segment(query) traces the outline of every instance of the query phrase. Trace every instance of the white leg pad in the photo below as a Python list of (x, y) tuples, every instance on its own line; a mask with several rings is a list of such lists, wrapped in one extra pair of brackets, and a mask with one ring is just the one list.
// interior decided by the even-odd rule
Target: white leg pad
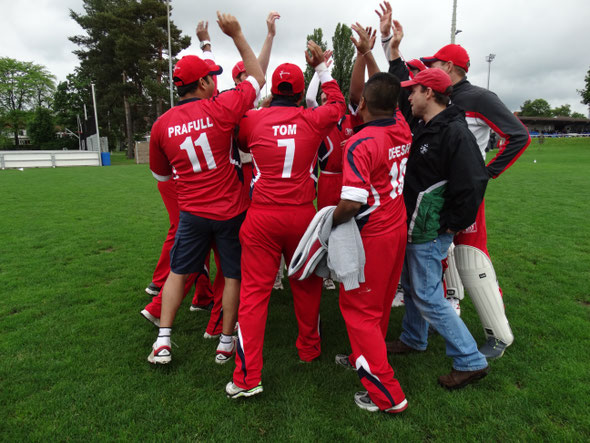
[(464, 295), (464, 287), (457, 269), (455, 256), (454, 253), (455, 246), (452, 242), (448, 251), (447, 261), (448, 267), (444, 273), (444, 278), (446, 285), (446, 292), (447, 298), (456, 298), (463, 301)]
[(456, 245), (454, 252), (454, 257), (459, 275), (473, 302), (481, 321), (487, 337), (493, 337), (508, 345), (512, 343), (514, 338), (506, 316), (502, 299), (492, 262), (487, 255), (475, 247), (464, 245)]

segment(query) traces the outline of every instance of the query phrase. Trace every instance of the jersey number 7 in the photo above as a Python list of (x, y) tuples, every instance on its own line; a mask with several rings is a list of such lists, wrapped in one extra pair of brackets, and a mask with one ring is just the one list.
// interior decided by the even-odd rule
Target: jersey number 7
[(294, 156), (295, 148), (295, 138), (290, 138), (288, 139), (278, 139), (276, 144), (280, 147), (285, 147), (286, 149), (285, 158), (283, 167), (282, 178), (290, 178), (293, 165)]

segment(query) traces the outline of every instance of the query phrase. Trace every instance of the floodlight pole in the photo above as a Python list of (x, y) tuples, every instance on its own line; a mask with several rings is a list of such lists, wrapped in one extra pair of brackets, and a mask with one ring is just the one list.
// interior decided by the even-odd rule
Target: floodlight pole
[(453, 5), (452, 21), (451, 32), (451, 44), (455, 44), (455, 36), (463, 31), (459, 29), (456, 29), (456, 20), (457, 4), (457, 0), (454, 0)]
[(170, 107), (173, 107), (173, 94), (172, 71), (172, 61), (171, 44), (170, 21), (170, 0), (167, 0), (167, 21), (168, 43), (169, 65), (169, 79), (170, 101)]
[(96, 134), (98, 142), (98, 148), (99, 166), (102, 166), (102, 159), (101, 152), (100, 139), (98, 122), (97, 113), (97, 108), (96, 103), (95, 92), (94, 83), (91, 83), (92, 97), (93, 99), (94, 115), (96, 130)]
[(491, 53), (487, 56), (486, 57), (486, 62), (488, 62), (488, 73), (487, 84), (487, 88), (489, 91), (490, 82), (491, 64), (491, 63), (495, 58), (496, 55)]

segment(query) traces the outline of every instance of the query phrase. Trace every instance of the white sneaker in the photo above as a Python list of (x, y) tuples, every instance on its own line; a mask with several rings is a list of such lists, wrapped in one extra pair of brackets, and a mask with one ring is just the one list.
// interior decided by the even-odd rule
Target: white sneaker
[(205, 332), (203, 336), (203, 338), (208, 339), (213, 339), (217, 338), (222, 334), (218, 334), (212, 335), (206, 332)]
[[(355, 403), (362, 409), (367, 410), (371, 412), (375, 412), (379, 411), (379, 407), (375, 404), (373, 402), (370, 398), (367, 391), (360, 391), (354, 394)], [(403, 412), (408, 406), (407, 398), (403, 400), (403, 401), (396, 405), (390, 408), (384, 410), (384, 412), (391, 413), (398, 413)]]
[(250, 397), (263, 392), (263, 388), (261, 382), (253, 388), (249, 389), (244, 389), (239, 387), (232, 382), (234, 381), (230, 381), (225, 387), (225, 391), (228, 398)]
[(336, 287), (333, 280), (331, 278), (327, 278), (323, 280), (323, 285), (324, 289), (329, 290), (335, 290), (336, 288)]
[(166, 364), (170, 363), (171, 359), (171, 348), (165, 345), (155, 349), (155, 342), (151, 349), (152, 350), (147, 359), (151, 364)]
[(401, 307), (405, 305), (404, 302), (404, 291), (398, 288), (398, 290), (396, 293), (392, 303), (392, 308), (395, 307)]
[(455, 312), (460, 318), (461, 315), (460, 299), (453, 297), (449, 297), (451, 298), (447, 298), (447, 300), (451, 305)]
[(236, 351), (237, 347), (237, 337), (233, 336), (230, 344), (221, 343), (220, 341), (216, 351), (215, 362), (219, 364), (223, 364), (229, 361)]
[(143, 309), (140, 313), (141, 315), (157, 327), (160, 327), (160, 319), (154, 316), (145, 309)]

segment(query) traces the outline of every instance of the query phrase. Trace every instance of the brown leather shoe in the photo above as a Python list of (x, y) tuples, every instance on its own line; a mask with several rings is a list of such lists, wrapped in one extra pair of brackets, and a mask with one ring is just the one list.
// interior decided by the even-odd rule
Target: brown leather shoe
[(387, 354), (404, 354), (418, 352), (424, 352), (413, 348), (405, 344), (405, 343), (398, 339), (398, 340), (387, 342), (386, 343)]
[(490, 370), (488, 365), (488, 367), (479, 370), (473, 371), (460, 371), (453, 369), (449, 374), (441, 376), (438, 379), (439, 384), (444, 387), (450, 390), (459, 389), (464, 387), (467, 385), (485, 377)]

